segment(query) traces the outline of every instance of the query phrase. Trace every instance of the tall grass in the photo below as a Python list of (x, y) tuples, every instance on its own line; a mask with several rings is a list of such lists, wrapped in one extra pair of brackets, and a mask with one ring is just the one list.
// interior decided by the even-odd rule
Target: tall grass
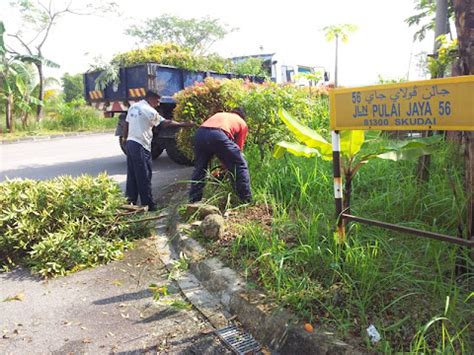
[[(58, 100), (53, 103), (49, 103), (46, 109), (45, 117), (39, 122), (34, 121), (34, 118), (30, 118), (28, 125), (24, 126), (16, 121), (13, 134), (8, 133), (4, 135), (4, 138), (17, 138), (18, 136), (35, 135), (39, 135), (62, 132), (93, 131), (116, 128), (117, 120), (113, 118), (105, 118), (102, 112), (92, 107), (85, 104), (84, 100), (80, 99), (67, 103)], [(4, 124), (4, 120), (0, 120), (0, 132), (7, 132)]]
[[(348, 340), (355, 339), (366, 346), (384, 352), (403, 351), (468, 353), (474, 350), (472, 337), (474, 309), (469, 294), (472, 289), (473, 273), (456, 280), (455, 265), (461, 260), (472, 269), (474, 265), (463, 248), (442, 242), (351, 223), (346, 245), (339, 246), (334, 235), (334, 211), (331, 162), (287, 156), (284, 160), (274, 160), (269, 156), (262, 162), (255, 147), (246, 151), (252, 178), (252, 188), (258, 202), (271, 205), (273, 212), (273, 224), (270, 232), (257, 223), (244, 226), (230, 251), (233, 262), (241, 266), (246, 275), (257, 280), (276, 299), (299, 314), (305, 321), (320, 322)], [(365, 217), (453, 235), (457, 235), (459, 226), (464, 222), (466, 199), (462, 192), (462, 165), (452, 146), (433, 156), (429, 183), (419, 184), (415, 177), (415, 162), (392, 162), (377, 160), (363, 167), (354, 182), (352, 205), (352, 213)], [(368, 340), (365, 329), (373, 323), (382, 335), (382, 340), (374, 345)]]

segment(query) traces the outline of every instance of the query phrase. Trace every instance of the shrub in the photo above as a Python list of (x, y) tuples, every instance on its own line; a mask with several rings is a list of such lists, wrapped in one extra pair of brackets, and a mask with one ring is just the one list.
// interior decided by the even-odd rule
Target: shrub
[(102, 113), (93, 107), (86, 105), (84, 99), (80, 99), (73, 100), (70, 102), (57, 102), (56, 106), (53, 110), (49, 112), (49, 118), (42, 123), (42, 127), (49, 130), (80, 131), (109, 128), (115, 127), (116, 121), (104, 118)]
[[(198, 83), (183, 90), (176, 94), (177, 105), (173, 112), (174, 119), (178, 121), (186, 121), (195, 122), (198, 126), (210, 116), (218, 112), (229, 110), (237, 105), (241, 100), (244, 95), (243, 81), (238, 79), (221, 81), (211, 78), (206, 78), (204, 82)], [(192, 160), (194, 158), (192, 140), (196, 129), (187, 129), (179, 131), (177, 135), (177, 140), (179, 148), (186, 156)]]
[(231, 62), (228, 60), (216, 54), (211, 54), (207, 56), (200, 56), (193, 53), (190, 49), (184, 48), (172, 43), (157, 43), (141, 49), (137, 49), (115, 55), (112, 60), (112, 64), (120, 66), (127, 66), (152, 62), (168, 65), (190, 70), (215, 71), (221, 73), (228, 72), (231, 68)]
[(64, 275), (70, 272), (108, 262), (120, 258), (124, 250), (130, 246), (129, 237), (147, 236), (147, 227), (131, 224), (118, 223), (115, 210), (126, 201), (117, 184), (104, 174), (97, 177), (83, 176), (78, 178), (60, 177), (49, 181), (15, 180), (0, 183), (0, 267), (5, 270), (16, 265), (24, 265), (43, 276)]
[[(278, 109), (284, 108), (309, 126), (319, 131), (323, 134), (328, 134), (327, 128), (329, 124), (327, 91), (315, 88), (302, 88), (291, 85), (280, 85), (273, 83), (256, 84), (237, 79), (219, 81), (209, 78), (202, 83), (198, 83), (176, 94), (177, 105), (174, 111), (174, 119), (178, 121), (191, 121), (200, 124), (207, 118), (216, 112), (228, 110), (240, 105), (246, 110), (249, 129), (248, 143), (258, 145), (262, 159), (266, 149), (287, 136), (287, 132), (277, 117)], [(192, 138), (196, 130), (181, 130), (177, 136), (178, 147), (188, 158), (193, 159)]]

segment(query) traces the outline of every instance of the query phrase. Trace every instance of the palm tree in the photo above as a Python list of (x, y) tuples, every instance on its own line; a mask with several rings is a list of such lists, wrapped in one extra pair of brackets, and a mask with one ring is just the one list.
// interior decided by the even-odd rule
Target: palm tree
[(329, 42), (335, 39), (335, 87), (337, 87), (338, 69), (338, 45), (339, 37), (343, 43), (347, 43), (348, 41), (349, 34), (354, 32), (359, 28), (355, 25), (349, 24), (341, 24), (339, 25), (335, 25), (327, 26), (322, 29), (325, 33), (326, 40)]
[[(34, 87), (34, 77), (31, 70), (25, 62), (20, 57), (9, 55), (4, 40), (5, 27), (2, 21), (0, 21), (0, 99), (4, 100), (6, 104), (6, 127), (9, 132), (12, 132), (14, 128), (13, 113), (15, 106), (24, 112), (32, 103), (38, 103), (31, 95), (32, 88)], [(22, 120), (26, 123), (27, 116)]]

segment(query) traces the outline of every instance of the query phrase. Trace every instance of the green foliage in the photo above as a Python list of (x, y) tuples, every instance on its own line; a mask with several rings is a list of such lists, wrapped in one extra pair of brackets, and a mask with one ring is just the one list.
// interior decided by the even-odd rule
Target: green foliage
[[(418, 13), (407, 18), (405, 21), (409, 26), (417, 26), (421, 24), (421, 27), (415, 32), (414, 37), (414, 41), (418, 40), (421, 41), (426, 37), (426, 34), (434, 30), (435, 25), (436, 5), (436, 1), (430, 0), (414, 0), (415, 4), (415, 9)], [(454, 14), (454, 8), (451, 1), (448, 1), (448, 17), (453, 20)]]
[(214, 71), (221, 73), (228, 71), (232, 62), (215, 54), (207, 56), (196, 55), (189, 49), (181, 47), (173, 43), (156, 43), (141, 49), (137, 49), (115, 55), (112, 60), (112, 64), (118, 66), (127, 66), (152, 62), (176, 67), (189, 70)]
[[(300, 88), (290, 85), (279, 85), (274, 83), (254, 84), (235, 79), (220, 81), (208, 78), (202, 83), (198, 83), (176, 94), (177, 105), (174, 111), (174, 118), (178, 121), (191, 121), (199, 125), (215, 112), (226, 111), (238, 106), (243, 107), (246, 112), (249, 129), (248, 143), (258, 145), (262, 157), (269, 148), (278, 140), (288, 135), (277, 118), (278, 109), (283, 108), (293, 113), (309, 125), (315, 127), (319, 127), (324, 133), (328, 132), (325, 128), (328, 124), (328, 107), (327, 92), (309, 88)], [(193, 160), (192, 140), (195, 130), (181, 130), (177, 137), (179, 149), (189, 158)]]
[[(345, 179), (344, 192), (344, 208), (348, 209), (350, 205), (353, 179), (360, 168), (376, 158), (395, 161), (404, 160), (415, 160), (424, 155), (430, 155), (438, 149), (437, 144), (441, 141), (441, 136), (436, 136), (398, 142), (397, 144), (383, 145), (375, 140), (365, 140), (365, 131), (350, 130), (341, 132), (340, 136), (341, 160), (341, 168), (344, 174)], [(281, 119), (297, 140), (303, 144), (292, 143), (285, 141), (276, 144), (274, 150), (274, 157), (281, 158), (286, 151), (297, 156), (303, 156), (308, 158), (315, 157), (319, 157), (325, 160), (332, 160), (332, 144), (322, 137), (317, 131), (310, 128), (303, 124), (286, 111), (280, 110), (279, 115)], [(362, 149), (365, 144), (366, 150)]]
[(441, 35), (436, 39), (440, 44), (438, 51), (436, 56), (432, 56), (428, 57), (428, 69), (431, 75), (431, 78), (441, 78), (446, 76), (450, 76), (450, 69), (451, 65), (458, 57), (458, 44), (457, 39), (452, 40), (448, 40), (446, 35)]
[(207, 16), (199, 19), (195, 18), (187, 19), (182, 18), (168, 14), (165, 14), (159, 17), (149, 18), (142, 24), (132, 26), (126, 30), (126, 34), (136, 38), (142, 43), (149, 44), (157, 42), (171, 42), (176, 43), (182, 47), (188, 49), (192, 52), (199, 54), (205, 53), (215, 41), (219, 40), (225, 37), (225, 36), (234, 29), (228, 30), (226, 24), (221, 24), (219, 20), (211, 18)]
[[(236, 216), (241, 226), (232, 245), (224, 255), (229, 262), (241, 268), (242, 273), (262, 287), (280, 304), (297, 313), (302, 321), (316, 324), (318, 329), (336, 332), (339, 338), (367, 347), (367, 351), (380, 353), (413, 352), (472, 353), (474, 346), (471, 335), (474, 310), (469, 294), (472, 275), (468, 274), (465, 279), (456, 279), (455, 263), (468, 262), (468, 268), (474, 267), (467, 251), (446, 243), (352, 223), (350, 237), (342, 247), (333, 237), (335, 223), (331, 163), (327, 161), (290, 156), (277, 160), (266, 157), (262, 162), (256, 147), (250, 147), (246, 152), (256, 204), (265, 206), (271, 213), (271, 225), (262, 225), (258, 214), (254, 223), (243, 217), (252, 215), (252, 208), (246, 213)], [(465, 206), (467, 196), (463, 195), (463, 159), (458, 155), (456, 147), (445, 146), (433, 157), (430, 175), (432, 179), (425, 185), (416, 184), (415, 162), (409, 161), (389, 162), (378, 159), (361, 170), (355, 179), (357, 192), (353, 197), (352, 213), (364, 217), (452, 235), (456, 235), (460, 220), (466, 223), (465, 210), (459, 211), (460, 206)], [(373, 323), (383, 336), (380, 343), (372, 345), (366, 337), (366, 328)], [(382, 146), (403, 145), (403, 142), (381, 141)], [(371, 153), (370, 147), (364, 146), (360, 154), (367, 155)], [(449, 309), (446, 314), (446, 299), (449, 295)], [(453, 186), (460, 192), (454, 196)]]
[(64, 99), (65, 102), (70, 102), (82, 98), (84, 94), (83, 78), (82, 74), (71, 75), (66, 72), (61, 79), (63, 89)]
[(385, 78), (381, 75), (379, 73), (378, 78), (378, 84), (392, 84), (405, 82), (408, 81), (404, 78)]
[[(177, 103), (176, 107), (173, 112), (174, 120), (181, 121), (193, 122), (199, 125), (212, 115), (218, 112), (227, 111), (237, 106), (244, 89), (240, 80), (227, 80), (223, 82), (212, 78), (206, 78), (203, 82), (190, 86), (179, 92), (175, 96)], [(194, 157), (192, 140), (196, 129), (187, 129), (185, 130), (180, 130), (177, 136), (178, 147), (191, 161)]]
[(127, 224), (117, 219), (115, 210), (126, 201), (117, 184), (104, 174), (96, 178), (85, 176), (74, 178), (64, 176), (49, 181), (13, 180), (0, 183), (0, 256), (1, 268), (6, 270), (17, 265), (27, 265), (34, 272), (46, 277), (64, 274), (121, 258), (123, 250), (130, 247), (129, 237), (147, 236), (147, 228), (138, 224)]
[(53, 111), (49, 113), (48, 118), (41, 123), (42, 128), (50, 130), (71, 131), (83, 131), (100, 129), (111, 128), (115, 127), (116, 121), (109, 118), (104, 118), (102, 113), (94, 108), (85, 104), (83, 97), (69, 102), (62, 102), (57, 100)]
[(263, 60), (260, 58), (253, 58), (251, 57), (239, 62), (234, 63), (232, 72), (237, 74), (246, 75), (246, 74), (259, 76), (267, 78), (269, 74), (263, 66)]
[(329, 43), (329, 41), (333, 41), (335, 39), (339, 39), (344, 43), (348, 42), (348, 38), (350, 33), (356, 32), (358, 28), (356, 25), (350, 24), (340, 24), (338, 25), (333, 25), (327, 26), (322, 29), (325, 34), (326, 39)]

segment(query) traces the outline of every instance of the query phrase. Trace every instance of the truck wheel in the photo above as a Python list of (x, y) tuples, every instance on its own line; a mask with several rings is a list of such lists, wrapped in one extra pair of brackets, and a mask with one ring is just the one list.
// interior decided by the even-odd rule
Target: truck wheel
[(119, 136), (119, 144), (121, 149), (125, 155), (127, 155), (126, 146), (126, 140), (123, 138), (125, 137)]
[(173, 139), (166, 139), (166, 150), (169, 157), (175, 162), (182, 165), (186, 165), (191, 166), (193, 165), (193, 161), (190, 160), (178, 149), (176, 141)]
[(153, 160), (157, 159), (161, 154), (161, 153), (165, 150), (161, 148), (156, 144), (155, 146), (152, 142), (152, 152), (151, 150), (152, 158)]

